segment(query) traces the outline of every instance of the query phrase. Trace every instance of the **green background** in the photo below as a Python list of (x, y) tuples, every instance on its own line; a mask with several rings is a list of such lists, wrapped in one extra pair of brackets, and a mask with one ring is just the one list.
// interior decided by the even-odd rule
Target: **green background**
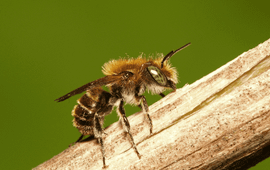
[[(75, 96), (64, 102), (58, 103), (54, 102), (55, 99), (89, 82), (102, 77), (101, 66), (108, 60), (126, 56), (136, 57), (143, 51), (146, 55), (157, 52), (167, 53), (191, 41), (192, 45), (180, 52), (171, 59), (172, 64), (178, 69), (180, 82), (176, 87), (181, 88), (186, 82), (190, 84), (218, 68), (239, 55), (270, 38), (270, 24), (269, 1), (197, 1), (143, 1), (139, 0), (135, 2), (119, 1), (89, 1), (84, 0), (76, 1), (49, 1), (10, 1), (0, 0), (0, 31), (1, 119), (1, 160), (0, 169), (31, 169), (51, 158), (67, 148), (70, 143), (75, 141), (81, 135), (72, 125), (71, 111), (80, 95)], [(252, 169), (267, 169), (270, 165), (270, 157)], [(118, 120), (115, 111), (106, 118), (105, 126)], [(153, 96), (146, 94), (149, 106), (161, 98), (158, 96)], [(125, 106), (128, 115), (139, 111), (137, 107)]]

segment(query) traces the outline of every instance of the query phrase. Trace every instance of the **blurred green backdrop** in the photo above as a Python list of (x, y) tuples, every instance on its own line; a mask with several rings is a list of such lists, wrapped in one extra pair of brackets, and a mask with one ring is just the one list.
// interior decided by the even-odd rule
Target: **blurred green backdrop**
[[(191, 46), (179, 53), (171, 59), (172, 64), (178, 69), (180, 82), (177, 87), (181, 88), (186, 82), (190, 84), (218, 68), (239, 55), (270, 38), (270, 15), (269, 11), (270, 1), (197, 1), (145, 1), (139, 0), (135, 2), (119, 1), (57, 1), (53, 0), (41, 1), (12, 1), (0, 0), (0, 46), (1, 110), (1, 160), (0, 169), (31, 169), (56, 155), (65, 149), (81, 135), (72, 125), (71, 111), (80, 95), (75, 96), (64, 102), (58, 103), (54, 102), (55, 99), (78, 87), (103, 76), (101, 66), (108, 60), (128, 55), (135, 58), (143, 51), (146, 55), (157, 52), (167, 53), (191, 41)], [(270, 165), (270, 157), (252, 169), (267, 169)], [(114, 111), (110, 116), (106, 117), (106, 126), (118, 120)], [(146, 95), (149, 105), (159, 100), (159, 96)], [(135, 107), (125, 106), (128, 115), (140, 111)]]

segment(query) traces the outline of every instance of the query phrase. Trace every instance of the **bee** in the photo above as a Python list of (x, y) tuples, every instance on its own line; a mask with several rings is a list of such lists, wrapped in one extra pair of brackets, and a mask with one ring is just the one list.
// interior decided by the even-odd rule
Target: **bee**
[[(55, 101), (60, 102), (65, 100), (75, 95), (87, 91), (82, 97), (77, 100), (78, 105), (76, 105), (72, 111), (73, 121), (73, 125), (80, 131), (81, 135), (75, 143), (85, 141), (82, 137), (89, 135), (90, 140), (96, 138), (101, 147), (101, 149), (103, 160), (103, 168), (107, 168), (105, 161), (105, 153), (102, 135), (104, 134), (103, 128), (104, 118), (106, 115), (110, 114), (115, 106), (117, 107), (117, 112), (119, 119), (126, 134), (128, 134), (132, 146), (138, 157), (141, 158), (141, 156), (134, 141), (133, 137), (130, 131), (130, 125), (125, 113), (124, 106), (125, 103), (136, 105), (141, 108), (146, 117), (146, 119), (149, 125), (150, 135), (153, 133), (153, 126), (152, 121), (148, 112), (149, 111), (147, 102), (145, 96), (142, 95), (146, 90), (150, 91), (154, 94), (158, 94), (162, 97), (166, 96), (162, 92), (168, 89), (176, 90), (177, 78), (177, 72), (175, 68), (171, 67), (167, 60), (178, 52), (191, 44), (190, 42), (180, 48), (167, 54), (164, 58), (162, 53), (156, 59), (152, 58), (147, 59), (142, 57), (135, 58), (112, 60), (104, 64), (102, 71), (106, 76), (86, 84), (55, 100)], [(109, 88), (109, 92), (102, 89), (102, 86), (106, 86)]]

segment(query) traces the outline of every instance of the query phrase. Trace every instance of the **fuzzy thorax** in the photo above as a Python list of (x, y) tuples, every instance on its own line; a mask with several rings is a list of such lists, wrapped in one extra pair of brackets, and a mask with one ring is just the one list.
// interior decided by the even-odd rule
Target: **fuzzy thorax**
[(163, 68), (161, 68), (161, 62), (163, 58), (164, 57), (162, 53), (158, 53), (156, 58), (150, 57), (147, 59), (142, 57), (142, 55), (135, 59), (133, 58), (121, 58), (117, 60), (112, 60), (104, 64), (102, 68), (103, 68), (102, 72), (106, 75), (115, 75), (125, 71), (128, 71), (133, 73), (137, 79), (142, 79), (140, 78), (144, 75), (141, 75), (141, 69), (145, 63), (150, 63), (154, 66), (158, 68), (164, 73), (167, 78), (168, 79), (172, 81), (173, 81), (176, 85), (178, 81), (177, 78), (177, 72), (175, 68), (170, 65), (169, 61), (166, 61), (163, 66)]

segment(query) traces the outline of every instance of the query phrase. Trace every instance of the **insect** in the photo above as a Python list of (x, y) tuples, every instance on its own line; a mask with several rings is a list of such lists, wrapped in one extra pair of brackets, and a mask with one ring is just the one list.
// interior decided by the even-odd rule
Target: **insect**
[[(150, 136), (153, 131), (153, 126), (152, 121), (148, 113), (148, 105), (143, 94), (146, 90), (150, 91), (154, 94), (158, 94), (162, 97), (166, 96), (162, 92), (168, 89), (176, 90), (177, 78), (177, 71), (168, 63), (168, 59), (178, 52), (191, 44), (190, 42), (180, 48), (167, 54), (164, 58), (162, 54), (154, 60), (153, 58), (147, 59), (141, 57), (128, 59), (112, 60), (104, 64), (102, 71), (106, 76), (86, 84), (55, 100), (58, 102), (64, 101), (72, 96), (87, 91), (82, 97), (77, 100), (78, 105), (76, 105), (72, 111), (72, 116), (74, 116), (73, 125), (80, 131), (81, 135), (75, 143), (82, 142), (84, 136), (90, 135), (90, 138), (96, 138), (100, 144), (103, 160), (103, 168), (106, 168), (105, 157), (105, 153), (102, 135), (104, 134), (102, 126), (103, 128), (104, 117), (112, 112), (112, 110), (116, 105), (118, 114), (124, 130), (129, 136), (133, 148), (139, 158), (141, 157), (130, 131), (130, 125), (125, 113), (124, 107), (124, 103), (136, 105), (141, 108), (145, 115), (150, 128)], [(109, 88), (109, 92), (102, 89), (102, 86), (106, 86)]]

